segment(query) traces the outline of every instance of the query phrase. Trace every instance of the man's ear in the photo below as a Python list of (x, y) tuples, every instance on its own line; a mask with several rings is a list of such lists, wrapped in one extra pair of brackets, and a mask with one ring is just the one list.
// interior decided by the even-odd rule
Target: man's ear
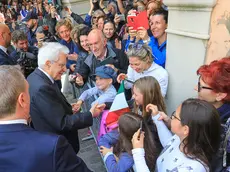
[(216, 100), (217, 101), (222, 101), (227, 95), (227, 93), (217, 93)]
[(104, 47), (106, 47), (107, 43), (107, 39), (105, 37), (103, 44), (104, 42)]
[(45, 65), (49, 70), (51, 66), (51, 61), (49, 60), (48, 59), (45, 63)]
[(17, 101), (20, 106), (20, 107), (24, 107), (25, 106), (25, 102), (24, 93), (23, 92), (19, 94)]

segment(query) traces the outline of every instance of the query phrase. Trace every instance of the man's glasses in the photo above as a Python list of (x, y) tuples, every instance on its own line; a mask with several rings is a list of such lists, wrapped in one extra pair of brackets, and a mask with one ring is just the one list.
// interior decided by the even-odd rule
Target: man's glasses
[(176, 119), (180, 121), (182, 120), (176, 116), (175, 113), (177, 111), (174, 111), (170, 117), (172, 119)]
[(198, 85), (198, 93), (199, 91), (200, 93), (201, 89), (206, 89), (213, 90), (213, 89), (209, 87), (201, 86), (200, 82), (200, 78), (199, 76)]

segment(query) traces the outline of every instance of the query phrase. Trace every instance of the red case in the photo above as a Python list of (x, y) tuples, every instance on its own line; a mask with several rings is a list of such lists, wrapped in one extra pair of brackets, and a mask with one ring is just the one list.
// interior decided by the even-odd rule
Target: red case
[(144, 27), (146, 30), (149, 29), (149, 25), (147, 16), (147, 12), (146, 11), (142, 11), (144, 12), (141, 12), (135, 16), (128, 16), (127, 19), (128, 20), (127, 23), (129, 27), (133, 27), (133, 30), (138, 30), (138, 27)]

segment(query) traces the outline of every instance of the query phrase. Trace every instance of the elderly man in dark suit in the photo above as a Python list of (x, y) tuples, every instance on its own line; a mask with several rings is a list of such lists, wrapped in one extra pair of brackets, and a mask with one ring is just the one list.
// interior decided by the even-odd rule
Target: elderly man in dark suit
[(7, 52), (7, 48), (10, 46), (11, 42), (11, 33), (9, 27), (7, 25), (3, 24), (0, 23), (0, 65), (16, 65), (16, 62), (11, 58)]
[(30, 87), (29, 92), (30, 90), (31, 104), (30, 113), (34, 127), (37, 131), (45, 131), (65, 136), (66, 138), (73, 147), (76, 153), (79, 151), (78, 129), (84, 128), (92, 125), (93, 121), (93, 117), (97, 117), (103, 109), (104, 109), (105, 105), (97, 105), (97, 104), (90, 109), (89, 112), (83, 113), (77, 113), (73, 114), (74, 105), (71, 106), (61, 92), (56, 83), (55, 80), (60, 80), (62, 75), (66, 70), (66, 61), (67, 55), (69, 51), (68, 48), (58, 43), (48, 43), (39, 50), (38, 57), (38, 68), (34, 72), (29, 75), (27, 79), (29, 83)]
[(0, 78), (1, 82), (0, 87), (0, 155), (0, 171), (8, 172), (81, 172), (90, 172), (90, 171), (82, 160), (78, 157), (76, 155), (72, 147), (64, 137), (43, 132), (36, 131), (27, 125), (27, 122), (29, 118), (30, 103), (29, 86), (23, 75), (19, 69), (10, 65), (2, 65), (0, 68)]

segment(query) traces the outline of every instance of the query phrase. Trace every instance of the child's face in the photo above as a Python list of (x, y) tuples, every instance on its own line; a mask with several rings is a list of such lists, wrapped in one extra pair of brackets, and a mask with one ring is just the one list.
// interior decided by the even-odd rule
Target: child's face
[(99, 89), (105, 91), (112, 83), (112, 79), (108, 78), (110, 79), (101, 78), (98, 76), (96, 76), (96, 85), (98, 88)]
[(137, 106), (138, 105), (139, 106), (143, 104), (143, 95), (140, 91), (139, 89), (134, 86), (133, 91), (133, 96), (132, 96)]

